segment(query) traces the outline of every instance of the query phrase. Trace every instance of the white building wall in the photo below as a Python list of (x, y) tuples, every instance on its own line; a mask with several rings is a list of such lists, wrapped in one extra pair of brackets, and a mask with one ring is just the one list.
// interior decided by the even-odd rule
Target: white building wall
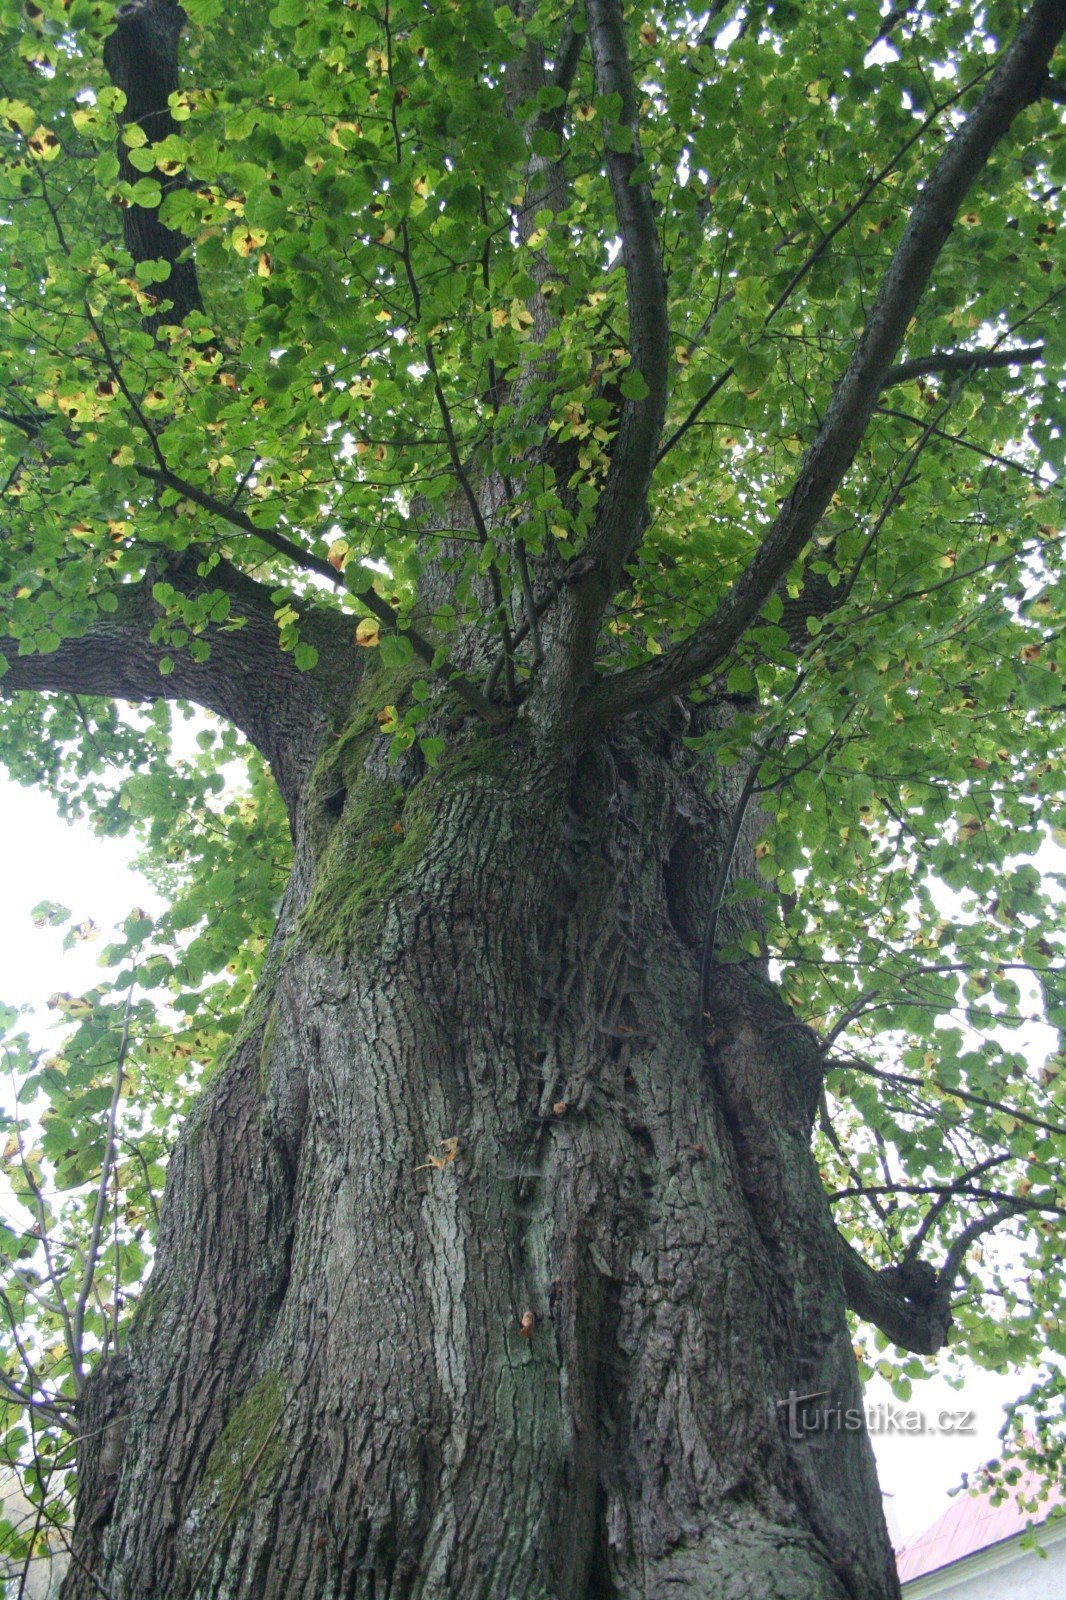
[(1019, 1548), (1021, 1536), (979, 1552), (946, 1569), (923, 1576), (903, 1585), (904, 1600), (1066, 1600), (1066, 1518), (1040, 1531), (1039, 1540), (1045, 1554)]

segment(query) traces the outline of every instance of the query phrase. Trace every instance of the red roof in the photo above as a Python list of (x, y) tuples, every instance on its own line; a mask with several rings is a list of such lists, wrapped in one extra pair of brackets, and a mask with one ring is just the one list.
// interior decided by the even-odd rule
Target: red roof
[(1036, 1500), (1042, 1481), (1038, 1475), (1023, 1469), (1018, 1482), (1010, 1487), (1004, 1500), (994, 1507), (990, 1491), (972, 1495), (961, 1491), (948, 1509), (929, 1529), (902, 1547), (897, 1553), (897, 1571), (902, 1583), (942, 1568), (978, 1551), (1011, 1538), (1046, 1520), (1053, 1507), (1066, 1505), (1066, 1494), (1061, 1487), (1053, 1487), (1048, 1498), (1039, 1502), (1036, 1511), (1027, 1511), (1019, 1502)]

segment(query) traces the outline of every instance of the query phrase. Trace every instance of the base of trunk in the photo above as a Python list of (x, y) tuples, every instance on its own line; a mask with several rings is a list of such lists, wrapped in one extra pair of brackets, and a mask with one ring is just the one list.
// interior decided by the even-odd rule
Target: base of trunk
[[(729, 799), (707, 802), (678, 742), (614, 749), (571, 773), (537, 766), (526, 750), (492, 739), (399, 788), (356, 739), (340, 745), (308, 796), (291, 901), (255, 1007), (231, 1061), (199, 1105), (172, 1164), (157, 1263), (130, 1345), (124, 1456), (107, 1508), (83, 1506), (66, 1598), (245, 1600), (667, 1600), (892, 1600), (898, 1593), (867, 1439), (861, 1433), (788, 1438), (788, 1393), (822, 1391), (845, 1408), (860, 1404), (831, 1223), (808, 1146), (816, 1064), (810, 1042), (762, 978), (733, 968), (715, 982), (710, 1049), (695, 1016), (700, 933)], [(95, 1481), (86, 1439), (86, 1496)]]

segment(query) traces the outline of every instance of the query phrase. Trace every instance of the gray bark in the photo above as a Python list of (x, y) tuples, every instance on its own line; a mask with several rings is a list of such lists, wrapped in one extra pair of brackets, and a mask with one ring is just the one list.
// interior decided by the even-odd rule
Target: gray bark
[[(544, 753), (532, 728), (462, 734), (436, 770), (384, 767), (372, 713), (398, 690), (370, 678), (341, 739), (330, 739), (295, 813), (297, 864), (259, 992), (234, 1050), (202, 1097), (171, 1164), (156, 1266), (128, 1346), (128, 1370), (89, 1382), (76, 1551), (64, 1599), (210, 1600), (444, 1600), (643, 1600), (685, 1594), (717, 1600), (885, 1600), (898, 1594), (867, 1437), (844, 1429), (788, 1438), (787, 1393), (825, 1391), (825, 1406), (859, 1406), (837, 1240), (808, 1144), (819, 1079), (816, 1046), (755, 968), (717, 969), (702, 1029), (695, 1014), (701, 938), (734, 796), (708, 798), (677, 713), (568, 761)], [(121, 1464), (104, 1472), (94, 1459), (113, 1416), (121, 1419)], [(750, 871), (750, 836), (738, 849), (736, 871)]]

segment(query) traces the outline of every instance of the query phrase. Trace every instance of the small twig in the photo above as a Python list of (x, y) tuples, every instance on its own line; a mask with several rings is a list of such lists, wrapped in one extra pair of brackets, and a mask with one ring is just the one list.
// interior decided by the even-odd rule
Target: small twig
[[(918, 142), (935, 120), (992, 71), (989, 65), (946, 100), (935, 106), (916, 131), (866, 185), (857, 198), (819, 240), (795, 272), (766, 315), (764, 326), (768, 326), (771, 321), (784, 306), (833, 241), (863, 207), (875, 191), (890, 175), (910, 149)], [(659, 451), (656, 465), (697, 421), (702, 412), (736, 370), (730, 365), (711, 385)], [(890, 376), (886, 381), (904, 381)]]
[[(47, 1272), (55, 1297), (55, 1304), (44, 1303), (58, 1315), (63, 1325), (64, 1341), (72, 1365), (76, 1393), (80, 1392), (81, 1383), (79, 1370), (75, 1361), (75, 1344), (72, 1326), (60, 1278), (53, 1259), (43, 1195), (28, 1163), (23, 1142), (21, 1123), (16, 1109), (14, 1115), (14, 1126), (23, 1176), (34, 1198), (42, 1248)], [(17, 1109), (18, 1095), (16, 1086), (13, 1098), (13, 1103)]]
[(879, 1069), (857, 1057), (830, 1057), (827, 1062), (827, 1068), (853, 1070), (896, 1086), (908, 1087), (927, 1093), (932, 1090), (948, 1098), (955, 1098), (967, 1103), (1004, 1114), (1015, 1120), (1066, 1138), (1066, 1127), (1040, 1118), (1012, 1106), (977, 1095), (957, 1087), (946, 1085), (935, 1079), (926, 1083), (916, 1076)]
[(127, 993), (114, 1074), (100, 1178), (97, 1191), (82, 1283), (73, 1314), (74, 1363), (76, 1381), (81, 1383), (83, 1372), (82, 1347), (85, 1314), (94, 1280), (114, 1158), (118, 1115), (129, 1043), (134, 987), (132, 980)]

